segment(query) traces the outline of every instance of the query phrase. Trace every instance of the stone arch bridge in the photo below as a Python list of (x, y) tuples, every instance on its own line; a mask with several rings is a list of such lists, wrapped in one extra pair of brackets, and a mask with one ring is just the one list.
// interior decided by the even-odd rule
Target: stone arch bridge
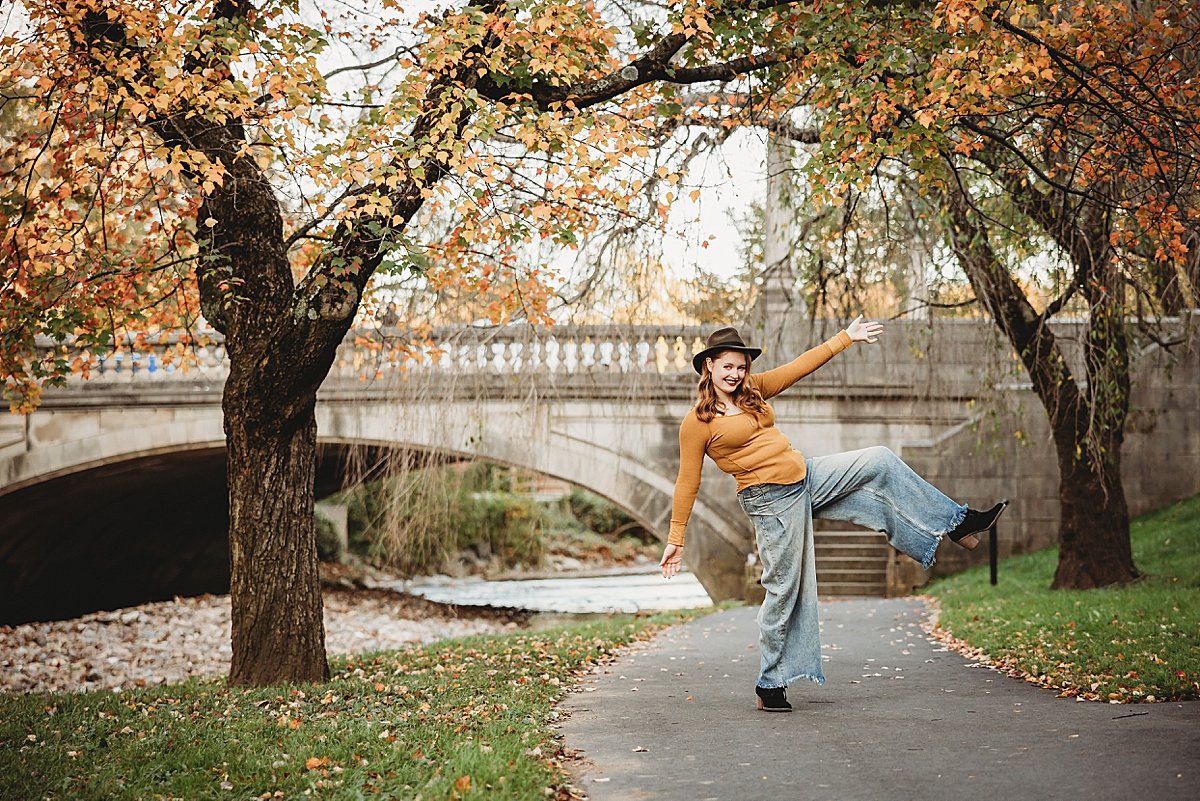
[[(0, 624), (57, 617), (181, 594), (223, 590), (227, 585), (227, 507), (220, 395), (228, 364), (219, 340), (186, 350), (170, 339), (144, 353), (117, 353), (82, 378), (46, 392), (42, 406), (28, 417), (11, 416), (0, 422)], [(677, 425), (693, 402), (695, 378), (689, 361), (706, 331), (684, 327), (568, 327), (545, 329), (513, 326), (498, 328), (447, 328), (433, 331), (434, 355), (388, 360), (379, 346), (349, 337), (318, 397), (319, 497), (340, 489), (349, 464), (399, 450), (445, 459), (484, 458), (567, 480), (613, 501), (662, 538), (668, 529), (677, 458)], [(883, 346), (851, 349), (775, 401), (778, 423), (795, 444), (811, 455), (882, 444), (935, 468), (939, 450), (954, 451), (976, 414), (971, 404), (994, 380), (980, 354), (996, 350), (985, 324), (894, 324)], [(753, 552), (750, 527), (735, 503), (732, 481), (709, 464), (689, 530), (687, 561), (714, 599), (740, 597), (746, 592), (746, 557)], [(803, 322), (790, 337), (796, 344), (765, 353), (759, 364), (771, 367), (837, 330)], [(973, 484), (967, 500), (984, 500), (1006, 483), (996, 477)], [(1053, 514), (1039, 507), (1020, 517), (1034, 529), (1045, 528)], [(1032, 537), (1022, 528), (1014, 537), (1015, 549)]]

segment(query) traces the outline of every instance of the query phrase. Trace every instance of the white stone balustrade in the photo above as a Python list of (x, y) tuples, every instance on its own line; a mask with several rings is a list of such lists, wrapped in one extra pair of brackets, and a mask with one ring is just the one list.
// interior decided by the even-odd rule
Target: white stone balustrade
[[(692, 373), (691, 356), (703, 347), (703, 328), (679, 326), (570, 326), (535, 328), (525, 325), (494, 328), (448, 326), (435, 328), (424, 342), (407, 332), (394, 329), (352, 331), (340, 347), (329, 377), (344, 380), (370, 380), (402, 374), (564, 376), (599, 373), (672, 375)], [(222, 336), (214, 333), (193, 339), (171, 333), (104, 353), (75, 350), (72, 345), (39, 338), (39, 351), (44, 358), (56, 353), (70, 359), (82, 357), (88, 365), (85, 372), (73, 374), (67, 384), (180, 381), (223, 382), (230, 367)]]

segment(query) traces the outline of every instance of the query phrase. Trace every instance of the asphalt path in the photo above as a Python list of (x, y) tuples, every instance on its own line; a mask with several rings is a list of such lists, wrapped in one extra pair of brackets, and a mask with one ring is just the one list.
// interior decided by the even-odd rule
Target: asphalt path
[(829, 600), (821, 606), (826, 684), (796, 683), (787, 692), (795, 711), (785, 714), (756, 711), (753, 690), (758, 664), (756, 609), (744, 607), (717, 613), (668, 630), (590, 676), (563, 701), (565, 747), (580, 758), (570, 761), (577, 785), (595, 801), (650, 799), (690, 801), (807, 801), (931, 801), (971, 799), (1105, 801), (1200, 800), (1200, 702), (1117, 705), (1073, 700), (973, 663), (926, 636), (920, 625), (927, 611), (920, 598)]

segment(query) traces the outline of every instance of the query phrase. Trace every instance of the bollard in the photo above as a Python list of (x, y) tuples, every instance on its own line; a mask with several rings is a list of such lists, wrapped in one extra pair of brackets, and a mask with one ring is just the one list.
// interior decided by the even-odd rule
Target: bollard
[(997, 584), (998, 550), (997, 537), (997, 524), (994, 523), (989, 529), (989, 556), (990, 578), (990, 584), (994, 586)]

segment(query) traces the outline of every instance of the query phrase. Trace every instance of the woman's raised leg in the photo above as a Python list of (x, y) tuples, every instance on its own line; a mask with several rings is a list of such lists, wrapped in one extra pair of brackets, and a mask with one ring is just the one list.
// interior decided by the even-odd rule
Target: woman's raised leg
[(887, 447), (879, 446), (827, 456), (809, 458), (807, 479), (813, 517), (851, 522), (886, 534), (893, 547), (908, 555), (927, 568), (933, 563), (937, 546), (942, 536), (952, 531), (965, 518), (967, 507), (957, 503), (922, 478)]

